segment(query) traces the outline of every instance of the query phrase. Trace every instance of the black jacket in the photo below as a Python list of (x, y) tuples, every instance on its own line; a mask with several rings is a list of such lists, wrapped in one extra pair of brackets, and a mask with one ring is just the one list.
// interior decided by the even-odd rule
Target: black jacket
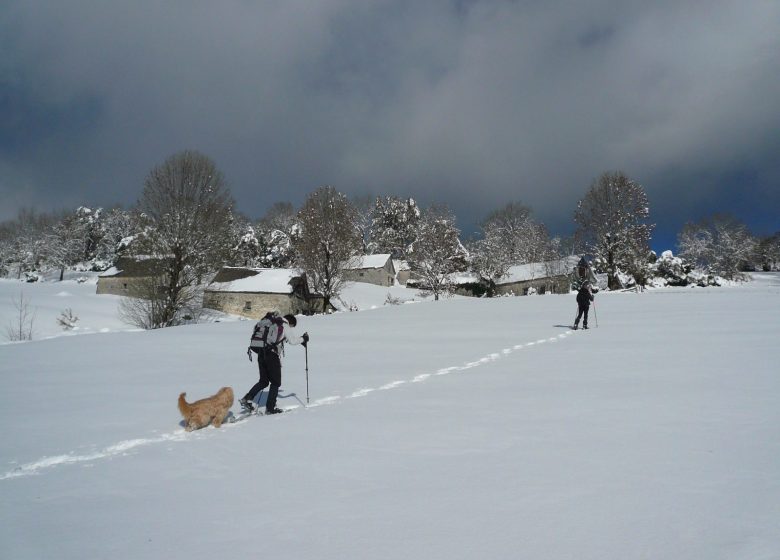
[(579, 306), (585, 307), (589, 307), (590, 303), (594, 298), (589, 286), (585, 286), (579, 291), (576, 297), (577, 302)]

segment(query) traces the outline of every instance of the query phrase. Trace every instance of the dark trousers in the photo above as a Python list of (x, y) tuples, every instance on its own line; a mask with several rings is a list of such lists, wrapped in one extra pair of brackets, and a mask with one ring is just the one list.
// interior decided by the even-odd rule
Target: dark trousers
[(261, 350), (257, 354), (257, 358), (260, 377), (259, 381), (250, 389), (245, 398), (251, 401), (255, 399), (258, 394), (270, 384), (270, 388), (266, 405), (266, 410), (273, 410), (276, 406), (276, 402), (281, 381), (281, 364), (279, 356), (275, 352), (268, 350)]
[(589, 305), (578, 305), (578, 313), (574, 324), (576, 327), (579, 323), (584, 314), (583, 326), (587, 328), (588, 322), (588, 317)]

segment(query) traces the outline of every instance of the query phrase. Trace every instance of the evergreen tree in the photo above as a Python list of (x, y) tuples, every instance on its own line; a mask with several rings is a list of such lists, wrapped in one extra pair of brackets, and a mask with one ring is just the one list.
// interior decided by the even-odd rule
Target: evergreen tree
[(410, 198), (404, 199), (396, 197), (377, 197), (371, 216), (368, 247), (369, 253), (390, 253), (393, 259), (407, 259), (409, 249), (419, 236), (421, 213), (414, 199)]
[(296, 257), (292, 239), (292, 235), (296, 228), (297, 216), (292, 204), (288, 202), (278, 202), (273, 204), (266, 214), (258, 223), (256, 228), (257, 238), (260, 244), (261, 258), (260, 256), (261, 266), (273, 268), (288, 268), (294, 265)]

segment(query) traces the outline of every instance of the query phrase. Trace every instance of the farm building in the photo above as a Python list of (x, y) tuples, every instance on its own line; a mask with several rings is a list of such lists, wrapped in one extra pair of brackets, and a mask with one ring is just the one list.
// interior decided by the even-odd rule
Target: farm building
[(137, 256), (139, 257), (119, 257), (113, 266), (99, 275), (96, 290), (96, 294), (108, 294), (124, 296), (131, 296), (138, 293), (136, 288), (140, 288), (142, 283), (158, 275), (163, 263), (161, 259), (149, 257)]
[(377, 254), (375, 255), (368, 255), (360, 257), (350, 266), (344, 271), (344, 279), (348, 281), (371, 283), (382, 286), (391, 286), (395, 283), (396, 271), (390, 254)]
[(511, 267), (503, 278), (496, 282), (496, 295), (510, 294), (515, 295), (526, 295), (530, 293), (544, 294), (549, 293), (567, 293), (571, 290), (572, 273), (579, 260), (579, 256), (572, 256), (561, 259), (538, 263), (530, 263)]
[(404, 260), (394, 260), (393, 265), (396, 271), (396, 278), (399, 284), (403, 285), (407, 284), (411, 277), (411, 268), (408, 262)]
[(259, 269), (239, 267), (223, 267), (217, 274), (204, 292), (203, 307), (217, 310), (227, 313), (240, 315), (259, 320), (269, 311), (275, 310), (283, 314), (311, 313), (314, 309), (321, 309), (321, 300), (310, 294), (305, 274), (295, 269)]

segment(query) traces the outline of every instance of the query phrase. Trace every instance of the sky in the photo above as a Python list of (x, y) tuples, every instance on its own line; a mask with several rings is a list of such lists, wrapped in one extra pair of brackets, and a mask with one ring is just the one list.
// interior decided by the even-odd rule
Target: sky
[(780, 230), (780, 3), (773, 1), (622, 1), (374, 0), (201, 1), (135, 2), (0, 0), (0, 220), (12, 219), (22, 207), (44, 211), (85, 206), (134, 205), (150, 170), (178, 151), (195, 149), (212, 158), (225, 177), (240, 212), (257, 219), (275, 202), (288, 201), (299, 207), (318, 186), (331, 185), (350, 196), (412, 196), (422, 205), (447, 204), (467, 237), (488, 213), (512, 201), (527, 204), (554, 235), (572, 234), (574, 208), (596, 178), (606, 171), (621, 170), (646, 188), (655, 229), (653, 249), (671, 248), (683, 224), (728, 211), (762, 236)]

